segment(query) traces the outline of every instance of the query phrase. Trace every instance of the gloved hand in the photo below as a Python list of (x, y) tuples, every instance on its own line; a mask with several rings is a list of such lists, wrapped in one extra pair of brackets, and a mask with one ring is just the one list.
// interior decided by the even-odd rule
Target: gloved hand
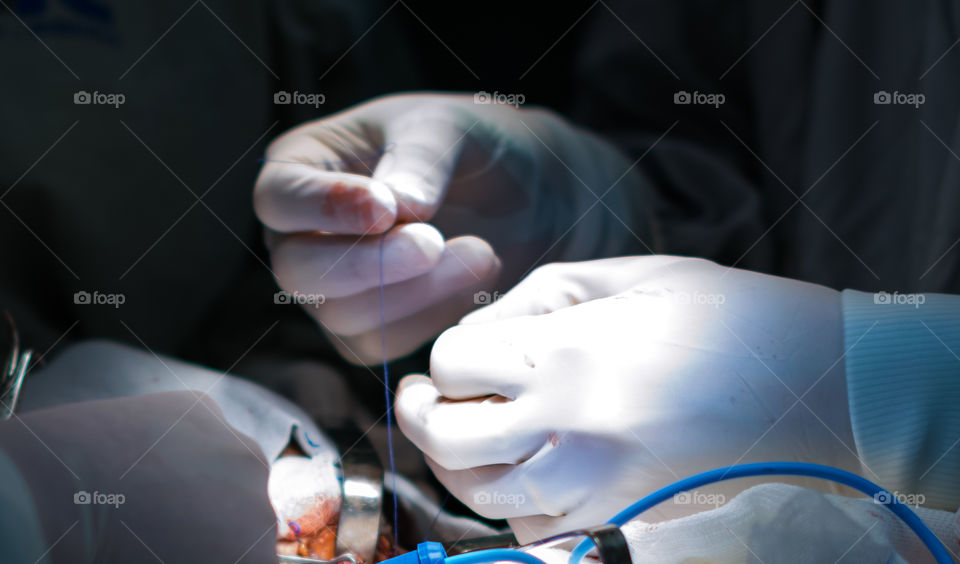
[(351, 362), (371, 364), (381, 361), (379, 294), (380, 249), (382, 245), (387, 354), (391, 359), (413, 351), (488, 298), (498, 279), (508, 288), (540, 260), (576, 260), (624, 253), (650, 230), (636, 172), (616, 150), (546, 111), (476, 103), (472, 95), (411, 94), (381, 98), (286, 132), (271, 144), (255, 188), (254, 208), (267, 229), (267, 240), (277, 281), (318, 320), (340, 352)]
[[(444, 332), (433, 346), (430, 377), (408, 376), (398, 390), (397, 415), (402, 431), (425, 452), (436, 475), (457, 497), (484, 516), (508, 519), (521, 541), (603, 522), (636, 499), (675, 480), (706, 469), (743, 462), (777, 460), (807, 460), (859, 471), (849, 420), (843, 366), (843, 339), (839, 293), (827, 287), (724, 267), (704, 260), (665, 256), (647, 256), (545, 266), (533, 272), (502, 299), (466, 317), (461, 324)], [(674, 517), (698, 509), (678, 506), (660, 516)]]
[[(24, 510), (24, 505), (5, 503), (0, 512), (16, 511), (20, 516), (2, 515), (4, 523), (19, 519), (18, 526), (0, 534), (2, 554), (21, 554), (39, 562), (268, 562), (275, 554), (276, 521), (267, 496), (268, 465), (256, 442), (225, 425), (219, 406), (200, 392), (182, 391), (68, 404), (18, 415), (15, 420), (0, 423), (0, 456), (7, 455), (25, 484), (34, 511)], [(31, 542), (39, 529), (42, 543)]]

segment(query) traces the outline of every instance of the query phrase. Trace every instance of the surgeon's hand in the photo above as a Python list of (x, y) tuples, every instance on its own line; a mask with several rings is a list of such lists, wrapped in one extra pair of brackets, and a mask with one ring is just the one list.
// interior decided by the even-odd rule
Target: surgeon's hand
[(276, 521), (267, 496), (268, 465), (256, 442), (228, 426), (217, 404), (201, 393), (184, 391), (150, 394), (136, 397), (81, 402), (32, 411), (0, 424), (0, 450), (11, 460), (26, 484), (26, 499), (32, 498), (33, 511), (7, 503), (0, 510), (5, 523), (15, 519), (9, 512), (18, 511), (19, 525), (0, 536), (3, 555), (20, 554), (24, 561), (63, 562), (93, 561), (108, 563), (149, 562), (267, 562), (273, 559)]
[[(372, 364), (382, 359), (378, 286), (382, 248), (387, 354), (391, 359), (412, 352), (486, 299), (498, 280), (507, 288), (542, 260), (575, 260), (620, 253), (650, 226), (634, 219), (648, 212), (636, 201), (642, 193), (629, 162), (613, 148), (546, 111), (479, 102), (471, 95), (414, 94), (381, 98), (291, 130), (272, 142), (255, 188), (255, 211), (266, 227), (276, 281), (318, 321), (347, 361)], [(617, 209), (621, 219), (611, 217)]]
[[(479, 514), (507, 519), (521, 540), (603, 522), (646, 493), (699, 471), (742, 462), (803, 459), (859, 471), (849, 420), (843, 368), (843, 341), (839, 292), (822, 286), (723, 267), (709, 261), (667, 256), (649, 256), (549, 265), (535, 271), (498, 302), (477, 311), (441, 335), (433, 347), (430, 378), (411, 375), (401, 382), (397, 406), (399, 426), (426, 454), (435, 474), (450, 490)], [(668, 518), (704, 508), (678, 506), (659, 516)]]

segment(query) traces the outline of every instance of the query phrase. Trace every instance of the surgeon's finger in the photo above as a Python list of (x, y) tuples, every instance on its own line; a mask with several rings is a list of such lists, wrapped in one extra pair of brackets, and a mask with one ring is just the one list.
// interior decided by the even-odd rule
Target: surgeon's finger
[[(560, 431), (548, 432), (540, 448), (527, 459), (516, 465), (496, 465), (462, 470), (445, 468), (435, 461), (427, 460), (438, 479), (455, 495), (474, 510), (489, 518), (510, 518), (539, 515), (553, 517), (560, 517), (573, 512), (580, 514), (589, 513), (589, 505), (594, 504), (600, 506), (599, 513), (592, 514), (593, 522), (580, 522), (577, 526), (587, 526), (609, 520), (608, 508), (625, 505), (634, 493), (607, 489), (605, 495), (614, 499), (597, 499), (597, 492), (604, 489), (593, 485), (623, 479), (613, 474), (615, 466), (606, 462), (613, 452), (618, 452), (625, 446), (596, 440), (595, 437)], [(562, 465), (556, 462), (563, 449), (575, 451), (579, 456), (566, 459)], [(643, 467), (635, 469), (637, 473), (644, 473)]]
[(464, 138), (469, 129), (457, 121), (458, 113), (445, 106), (438, 107), (424, 106), (403, 113), (384, 124), (383, 131), (386, 143), (391, 149), (383, 154), (373, 173), (373, 178), (389, 186), (397, 202), (397, 216), (400, 221), (428, 221), (436, 211), (441, 202), (462, 150)]
[[(527, 460), (517, 465), (500, 464), (461, 470), (449, 470), (428, 457), (426, 461), (440, 482), (458, 498), (476, 512), (488, 518), (513, 518), (537, 516), (559, 518), (573, 511), (579, 511), (591, 498), (592, 488), (588, 486), (594, 479), (610, 479), (609, 473), (605, 472), (601, 461), (592, 459), (590, 450), (585, 450), (577, 463), (556, 464), (557, 433), (551, 433), (541, 448)], [(597, 515), (596, 521), (579, 525), (586, 526), (606, 521), (611, 515)]]
[(460, 399), (496, 394), (513, 399), (519, 397), (528, 381), (536, 376), (536, 367), (533, 351), (529, 350), (526, 336), (537, 333), (536, 319), (527, 317), (499, 321), (494, 323), (451, 327), (437, 339), (432, 350), (430, 365), (432, 378), (439, 391), (447, 398)]
[[(378, 308), (381, 296), (379, 287), (369, 289), (360, 293), (328, 301), (314, 311), (308, 310), (324, 323), (326, 328), (343, 336), (356, 336), (372, 330), (378, 330), (383, 323), (390, 324), (412, 316), (469, 288), (474, 288), (479, 282), (486, 281), (499, 272), (500, 262), (492, 248), (484, 240), (470, 236), (465, 236), (448, 240), (438, 263), (430, 270), (421, 276), (385, 286), (383, 290), (383, 309)], [(471, 305), (468, 300), (463, 305)]]
[(513, 478), (523, 466), (502, 464), (459, 470), (448, 470), (427, 456), (426, 462), (441, 483), (456, 497), (478, 514), (491, 519), (499, 519), (537, 515), (541, 513), (529, 491), (527, 485)]
[(396, 410), (398, 423), (405, 435), (431, 458), (447, 469), (458, 470), (494, 464), (515, 464), (529, 457), (544, 444), (547, 435), (528, 419), (529, 410), (524, 398), (516, 400), (494, 397), (481, 400), (452, 402), (442, 397), (428, 377), (410, 376), (403, 380), (397, 394)]
[(397, 216), (397, 203), (392, 193), (384, 183), (365, 176), (338, 171), (326, 170), (310, 164), (282, 160), (267, 162), (259, 174), (254, 191), (254, 208), (259, 219), (268, 227), (276, 231), (287, 233), (310, 231), (323, 231), (339, 234), (371, 234), (382, 233), (395, 223)]
[(380, 284), (382, 244), (383, 284), (391, 284), (417, 277), (431, 270), (440, 260), (444, 250), (443, 238), (439, 231), (427, 224), (404, 224), (395, 227), (382, 237), (352, 237), (315, 234), (299, 234), (279, 236), (271, 243), (271, 257), (278, 284), (287, 291), (305, 294), (321, 294), (327, 299), (356, 294)]
[[(326, 326), (323, 320), (318, 318), (319, 323), (342, 356), (351, 363), (365, 365), (380, 364), (384, 358), (391, 360), (410, 354), (434, 338), (445, 329), (455, 324), (466, 312), (475, 307), (474, 300), (477, 291), (493, 286), (499, 276), (500, 267), (498, 259), (492, 267), (486, 269), (487, 274), (461, 290), (407, 317), (388, 323), (383, 327), (377, 327), (359, 335), (339, 335)], [(460, 254), (459, 258), (465, 261), (476, 274), (486, 270), (479, 264), (471, 262), (467, 254)], [(379, 302), (379, 295), (376, 300), (366, 305), (369, 309), (377, 310)], [(454, 239), (469, 247), (470, 238)], [(460, 245), (448, 245), (447, 251), (453, 251)]]
[(356, 336), (340, 336), (324, 327), (324, 331), (329, 337), (340, 354), (351, 363), (363, 365), (379, 365), (383, 359), (392, 360), (411, 354), (429, 341), (446, 328), (451, 326), (467, 311), (473, 307), (472, 295), (484, 282), (480, 282), (473, 288), (468, 288), (409, 317), (401, 319), (387, 325), (382, 329), (375, 329)]

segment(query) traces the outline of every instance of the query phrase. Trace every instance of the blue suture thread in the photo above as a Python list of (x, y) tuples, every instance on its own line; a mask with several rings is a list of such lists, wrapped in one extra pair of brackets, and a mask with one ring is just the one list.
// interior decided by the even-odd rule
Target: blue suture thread
[(364, 158), (357, 158), (338, 160), (327, 160), (314, 162), (306, 161), (299, 161), (277, 160), (264, 158), (260, 158), (258, 162), (265, 163), (270, 162), (274, 163), (293, 164), (301, 164), (319, 166), (328, 168), (333, 166), (344, 165), (355, 163), (365, 163), (377, 160), (385, 154), (391, 151), (395, 147), (395, 143), (389, 143), (371, 156)]
[(381, 238), (379, 249), (379, 302), (381, 329), (382, 368), (383, 373), (385, 401), (386, 405), (387, 435), (389, 465), (392, 477), (393, 525), (394, 544), (395, 550), (399, 547), (398, 534), (399, 525), (398, 518), (398, 498), (396, 482), (396, 471), (393, 440), (392, 401), (390, 385), (386, 344), (386, 334), (384, 288), (384, 244), (385, 238)]
[[(858, 475), (836, 468), (812, 463), (774, 462), (741, 464), (707, 471), (679, 480), (654, 492), (635, 502), (610, 519), (607, 523), (620, 527), (650, 508), (680, 493), (702, 486), (726, 480), (753, 476), (788, 475), (814, 477), (846, 485), (869, 495), (895, 514), (918, 536), (939, 564), (953, 564), (953, 560), (946, 548), (936, 536), (912, 510), (883, 488)], [(481, 550), (448, 557), (438, 543), (425, 542), (418, 545), (418, 551), (392, 558), (388, 562), (408, 564), (473, 564), (506, 561), (542, 564), (535, 556), (516, 549), (499, 549)], [(579, 563), (597, 541), (590, 537), (581, 541), (570, 554), (569, 564)]]

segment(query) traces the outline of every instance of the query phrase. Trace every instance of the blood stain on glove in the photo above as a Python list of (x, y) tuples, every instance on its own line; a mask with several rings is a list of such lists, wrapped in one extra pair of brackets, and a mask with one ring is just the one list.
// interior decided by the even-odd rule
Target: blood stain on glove
[(336, 182), (330, 187), (321, 204), (321, 210), (324, 215), (330, 217), (342, 216), (346, 213), (359, 220), (361, 224), (370, 226), (371, 231), (381, 231), (380, 227), (384, 227), (388, 225), (381, 226), (386, 215), (383, 204), (377, 200), (376, 196), (370, 188), (350, 185), (344, 182)]

